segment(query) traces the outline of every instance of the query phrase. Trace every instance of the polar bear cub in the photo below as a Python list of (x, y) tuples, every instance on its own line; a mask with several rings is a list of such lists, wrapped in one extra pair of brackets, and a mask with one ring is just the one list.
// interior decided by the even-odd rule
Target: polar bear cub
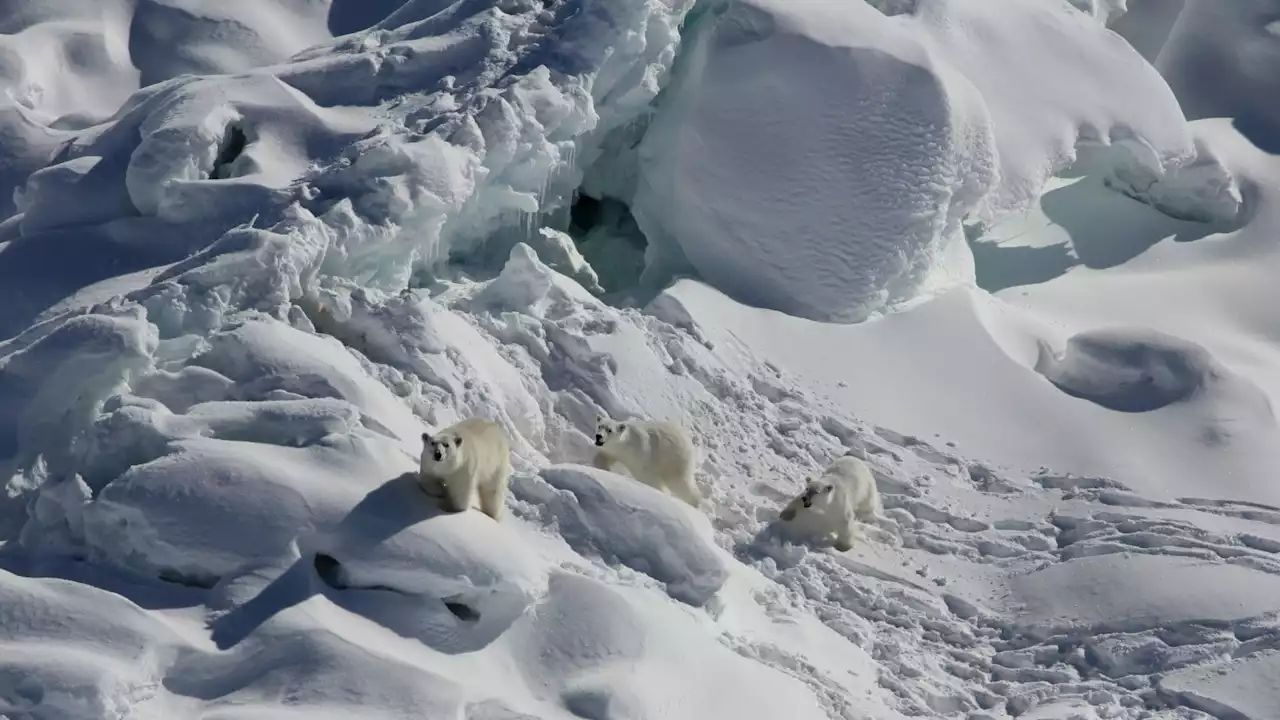
[(511, 471), (509, 439), (496, 423), (480, 418), (468, 418), (435, 433), (423, 433), (422, 438), (424, 445), (420, 460), (419, 482), (427, 493), (443, 499), (442, 505), (450, 512), (463, 512), (470, 508), (474, 497), (478, 494), (480, 510), (495, 520), (501, 519)]
[(808, 478), (804, 490), (781, 511), (780, 518), (787, 522), (792, 522), (803, 509), (804, 522), (822, 536), (835, 535), (834, 547), (842, 552), (852, 549), (853, 538), (861, 536), (855, 525), (856, 521), (869, 522), (884, 511), (874, 476), (868, 465), (858, 457), (847, 455), (835, 459), (820, 476)]
[(610, 471), (615, 463), (623, 465), (634, 479), (662, 491), (666, 491), (695, 508), (700, 504), (700, 495), (695, 482), (694, 469), (697, 458), (696, 449), (687, 431), (675, 423), (638, 420), (621, 422), (613, 420), (602, 414), (597, 417), (595, 444), (598, 448), (594, 461), (596, 467)]

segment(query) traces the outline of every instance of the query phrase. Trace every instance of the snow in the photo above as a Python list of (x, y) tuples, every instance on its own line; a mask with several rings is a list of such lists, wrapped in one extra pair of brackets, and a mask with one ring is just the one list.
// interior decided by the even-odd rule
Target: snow
[(921, 3), (914, 17), (885, 17), (867, 3), (747, 1), (699, 18), (692, 47), (639, 152), (641, 177), (634, 204), (642, 229), (671, 255), (683, 256), (699, 276), (741, 302), (819, 320), (854, 322), (896, 303), (973, 278), (959, 223), (1032, 205), (1047, 180), (1075, 160), (1077, 146), (1115, 144), (1156, 179), (1194, 158), (1192, 140), (1173, 95), (1155, 70), (1121, 39), (1065, 3), (1033, 2), (1004, 7), (972, 0)]
[[(1035, 0), (995, 5), (977, 0), (274, 0), (238, 5), (199, 0), (0, 2), (0, 585), (0, 718), (422, 718), (1170, 719), (1275, 718), (1280, 631), (1279, 328), (1275, 322), (1280, 166), (1275, 153), (1274, 2)], [(511, 437), (513, 472), (504, 518), (442, 511), (416, 480), (421, 435), (473, 415), (492, 419)], [(678, 421), (698, 445), (700, 508), (591, 464), (596, 415)], [(847, 553), (790, 532), (777, 515), (808, 477), (846, 453), (871, 465), (885, 509)]]

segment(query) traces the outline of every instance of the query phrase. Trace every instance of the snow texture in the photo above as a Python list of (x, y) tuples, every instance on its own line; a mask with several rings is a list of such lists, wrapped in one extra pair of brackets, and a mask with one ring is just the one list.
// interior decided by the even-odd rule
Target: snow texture
[[(0, 692), (0, 718), (18, 720), (343, 718), (845, 720), (868, 718), (1186, 720), (1275, 718), (1280, 620), (1279, 305), (1280, 163), (1275, 154), (1275, 2), (1192, 0), (298, 0), (0, 0)], [(422, 434), (470, 417), (491, 419), (511, 438), (514, 471), (503, 517), (445, 512), (416, 482)], [(699, 509), (591, 463), (596, 416), (678, 421), (698, 446)], [(885, 507), (847, 553), (785, 532), (777, 515), (810, 476), (847, 453), (868, 463)]]

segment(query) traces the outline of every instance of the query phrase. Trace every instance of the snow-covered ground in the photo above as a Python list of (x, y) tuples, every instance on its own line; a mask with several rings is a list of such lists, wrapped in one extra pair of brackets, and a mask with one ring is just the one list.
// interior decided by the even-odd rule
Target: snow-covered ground
[[(352, 718), (803, 720), (881, 718), (1280, 718), (1280, 322), (1280, 103), (1277, 99), (1278, 0), (0, 0), (0, 657), (0, 718), (7, 720)], [(445, 513), (415, 483), (422, 434), (475, 414), (498, 422), (512, 439), (514, 471), (504, 519)], [(591, 465), (598, 412), (679, 421), (699, 446), (700, 508)], [(809, 475), (846, 452), (868, 459), (886, 510), (849, 553), (798, 536), (776, 516)]]

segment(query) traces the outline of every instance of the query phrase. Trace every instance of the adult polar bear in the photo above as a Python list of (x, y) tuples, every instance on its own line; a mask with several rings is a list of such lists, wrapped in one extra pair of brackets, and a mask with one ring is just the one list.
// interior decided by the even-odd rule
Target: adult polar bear
[(435, 433), (422, 433), (424, 446), (420, 459), (420, 483), (428, 494), (443, 498), (445, 510), (452, 512), (463, 512), (470, 508), (474, 497), (478, 494), (481, 511), (495, 520), (501, 519), (511, 471), (509, 439), (497, 423), (481, 418), (468, 418)]
[(598, 469), (611, 470), (615, 463), (623, 465), (634, 479), (661, 491), (666, 491), (695, 508), (699, 506), (700, 498), (694, 475), (697, 451), (687, 431), (675, 423), (638, 420), (618, 422), (602, 414), (597, 417), (595, 444), (598, 449), (593, 462)]
[(834, 547), (842, 552), (852, 549), (853, 538), (861, 536), (856, 527), (856, 521), (869, 522), (884, 512), (873, 472), (864, 461), (854, 455), (845, 455), (831, 462), (820, 476), (808, 478), (804, 490), (781, 511), (780, 518), (786, 522), (795, 521), (799, 515), (804, 525), (820, 536), (835, 536)]

